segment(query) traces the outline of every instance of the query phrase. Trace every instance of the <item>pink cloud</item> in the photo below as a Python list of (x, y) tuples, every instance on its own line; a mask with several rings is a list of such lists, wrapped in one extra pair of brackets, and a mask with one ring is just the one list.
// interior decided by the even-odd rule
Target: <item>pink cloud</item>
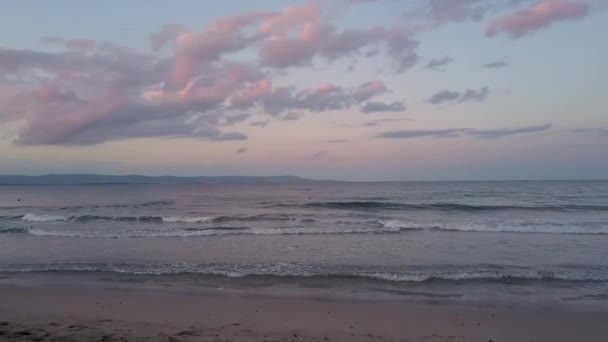
[(337, 88), (337, 87), (330, 83), (324, 82), (326, 83), (322, 83), (318, 88), (317, 86), (316, 92), (322, 94), (328, 94), (336, 90)]
[(229, 33), (221, 35), (217, 34), (187, 32), (181, 32), (176, 38), (176, 46), (175, 61), (170, 74), (170, 79), (173, 84), (180, 86), (187, 84), (197, 71), (197, 68), (204, 62), (212, 62), (218, 59), (221, 54), (226, 52), (238, 50), (241, 43), (238, 38)]
[(221, 55), (241, 50), (246, 48), (258, 38), (245, 36), (241, 31), (243, 28), (253, 24), (269, 16), (269, 12), (256, 12), (239, 16), (220, 18), (209, 26), (205, 31), (201, 32), (181, 31), (175, 35), (175, 59), (174, 64), (170, 73), (170, 80), (174, 85), (181, 86), (185, 85), (196, 74), (199, 67), (204, 64), (213, 62), (219, 59)]
[(295, 37), (291, 37), (287, 35), (275, 35), (268, 38), (262, 43), (259, 52), (262, 64), (271, 67), (280, 68), (297, 65), (302, 65), (309, 64), (312, 58), (318, 53), (325, 28), (317, 23), (308, 23), (302, 30), (299, 35)]
[(354, 98), (361, 102), (367, 100), (371, 98), (388, 92), (388, 90), (384, 82), (380, 80), (376, 80), (374, 81), (368, 82), (362, 85), (354, 90)]
[[(194, 110), (198, 108), (202, 109), (219, 105), (228, 99), (242, 84), (259, 80), (263, 76), (255, 68), (245, 65), (233, 63), (226, 63), (217, 70), (208, 70), (213, 73), (213, 78), (206, 80), (191, 81), (182, 88), (175, 89), (168, 87), (154, 87), (143, 92), (142, 95), (145, 100), (153, 104), (178, 105), (185, 106)], [(259, 84), (266, 85), (262, 80)]]
[(264, 79), (253, 85), (247, 87), (235, 95), (230, 99), (231, 106), (237, 108), (244, 108), (252, 106), (256, 102), (262, 99), (270, 94), (272, 90), (272, 85), (270, 80)]
[[(189, 82), (186, 86), (175, 90), (162, 86), (162, 80), (167, 66), (163, 63), (158, 64), (155, 57), (128, 53), (119, 49), (110, 49), (106, 56), (97, 52), (93, 55), (54, 53), (41, 53), (24, 50), (6, 50), (0, 50), (0, 70), (11, 77), (11, 81), (5, 85), (0, 77), (0, 86), (3, 90), (0, 99), (0, 122), (16, 121), (22, 123), (15, 142), (21, 144), (38, 145), (42, 144), (55, 145), (93, 144), (135, 137), (160, 136), (188, 136), (219, 140), (243, 139), (244, 135), (240, 134), (225, 135), (219, 130), (216, 112), (231, 95), (245, 83), (259, 80), (262, 74), (254, 67), (226, 62), (206, 70), (207, 78)], [(31, 70), (43, 70), (46, 72), (32, 74)]]
[(34, 90), (32, 94), (32, 98), (39, 103), (47, 104), (50, 103), (62, 102), (77, 101), (77, 97), (74, 92), (61, 90), (58, 86), (52, 83), (48, 83), (42, 85), (38, 88)]
[(543, 0), (529, 8), (498, 19), (492, 22), (488, 27), (486, 31), (486, 36), (491, 37), (495, 36), (503, 31), (516, 38), (546, 27), (555, 22), (572, 19), (577, 19), (586, 16), (588, 12), (588, 7), (585, 3), (565, 0)]
[(268, 17), (266, 20), (262, 21), (259, 27), (260, 32), (268, 35), (285, 33), (285, 32), (290, 30), (318, 20), (320, 16), (320, 10), (319, 5), (315, 2), (310, 2), (301, 6), (290, 6), (275, 15)]
[(335, 60), (350, 55), (354, 55), (366, 46), (375, 46), (384, 43), (391, 56), (398, 62), (412, 51), (418, 44), (407, 31), (403, 30), (380, 27), (365, 29), (338, 31), (329, 24), (315, 22), (306, 24), (297, 36), (275, 35), (265, 39), (260, 48), (260, 61), (264, 65), (276, 68), (283, 68), (291, 66), (311, 65), (315, 57), (324, 57), (329, 60)]
[[(234, 112), (242, 114), (244, 109), (255, 110), (287, 120), (294, 120), (308, 112), (322, 112), (349, 108), (389, 91), (380, 80), (354, 86), (325, 83), (304, 90), (289, 86), (273, 87), (273, 77), (281, 69), (293, 66), (312, 65), (317, 60), (333, 60), (341, 58), (363, 56), (364, 49), (377, 49), (377, 59), (383, 53), (393, 61), (403, 62), (416, 46), (407, 30), (400, 27), (375, 27), (364, 29), (339, 29), (330, 23), (319, 2), (312, 1), (276, 12), (259, 11), (217, 19), (199, 33), (178, 25), (166, 25), (150, 36), (151, 49), (143, 52), (115, 44), (82, 39), (47, 37), (43, 41), (54, 45), (54, 52), (0, 48), (0, 125), (11, 121), (18, 124), (15, 143), (35, 145), (63, 145), (94, 144), (137, 137), (195, 137), (217, 140), (244, 139), (244, 134), (236, 132), (222, 133), (224, 123), (235, 121)], [(229, 62), (243, 56), (254, 56), (248, 63)]]

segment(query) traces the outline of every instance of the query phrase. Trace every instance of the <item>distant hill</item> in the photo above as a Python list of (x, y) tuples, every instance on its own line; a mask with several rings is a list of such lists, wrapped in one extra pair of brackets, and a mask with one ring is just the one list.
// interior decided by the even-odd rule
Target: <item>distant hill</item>
[(311, 182), (313, 180), (292, 176), (269, 176), (265, 177), (247, 176), (198, 176), (194, 177), (160, 176), (124, 175), (73, 174), (64, 174), (58, 175), (53, 174), (49, 175), (31, 176), (9, 175), (0, 175), (0, 185), (66, 185), (89, 184), (267, 184), (282, 183)]

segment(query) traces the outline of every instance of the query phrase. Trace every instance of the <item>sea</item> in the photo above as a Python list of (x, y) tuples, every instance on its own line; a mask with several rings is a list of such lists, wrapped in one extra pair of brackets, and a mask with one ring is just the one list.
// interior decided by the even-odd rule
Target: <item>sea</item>
[(0, 186), (0, 272), (5, 275), (29, 273), (65, 273), (114, 275), (117, 279), (173, 280), (218, 286), (255, 286), (273, 289), (285, 284), (293, 288), (327, 288), (341, 294), (375, 298), (393, 298), (434, 303), (444, 301), (481, 303), (496, 302), (542, 305), (576, 304), (608, 308), (608, 181), (416, 182), (361, 183), (312, 181), (278, 184), (129, 184)]

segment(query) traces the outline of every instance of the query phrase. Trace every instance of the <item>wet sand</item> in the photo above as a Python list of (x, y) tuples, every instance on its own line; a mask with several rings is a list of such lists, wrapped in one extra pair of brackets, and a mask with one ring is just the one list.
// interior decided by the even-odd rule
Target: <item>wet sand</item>
[(0, 341), (294, 341), (472, 341), (515, 342), (534, 341), (539, 342), (608, 341), (608, 311), (536, 306), (511, 308), (500, 306), (485, 307), (448, 303), (423, 304), (397, 300), (343, 297), (322, 289), (300, 293), (296, 290), (284, 291), (260, 291), (256, 288), (244, 289), (183, 286), (179, 284), (101, 280), (92, 277), (83, 282), (81, 277), (62, 276), (58, 278), (50, 273), (35, 277), (16, 275), (5, 275), (0, 280)]

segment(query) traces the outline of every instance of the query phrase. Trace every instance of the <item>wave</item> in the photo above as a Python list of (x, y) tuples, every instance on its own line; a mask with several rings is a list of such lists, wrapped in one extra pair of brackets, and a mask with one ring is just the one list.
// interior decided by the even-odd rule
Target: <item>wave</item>
[[(246, 221), (267, 220), (292, 220), (293, 218), (270, 217), (261, 215), (250, 217), (213, 217), (209, 216), (193, 217), (170, 216), (112, 217), (88, 215), (76, 216), (39, 215), (27, 214), (21, 219), (31, 222), (73, 222), (110, 221), (158, 224), (157, 228), (150, 226), (146, 229), (127, 229), (120, 231), (98, 230), (94, 231), (83, 228), (77, 231), (72, 229), (58, 230), (50, 230), (43, 227), (17, 228), (10, 228), (12, 233), (26, 233), (39, 236), (117, 238), (195, 237), (200, 236), (241, 235), (343, 235), (370, 234), (395, 234), (420, 231), (443, 233), (497, 233), (530, 234), (598, 235), (608, 235), (608, 230), (603, 227), (596, 228), (569, 226), (540, 225), (536, 226), (524, 225), (514, 225), (496, 226), (477, 224), (457, 224), (425, 225), (399, 220), (382, 220), (359, 222), (344, 222), (340, 221), (321, 226), (308, 224), (316, 221), (311, 222), (306, 219), (298, 220), (305, 225), (272, 228), (243, 226)], [(202, 224), (195, 227), (179, 227), (179, 224)], [(0, 229), (0, 233), (10, 232)], [(171, 223), (166, 227), (162, 223)]]
[[(220, 216), (213, 219), (213, 222), (219, 222), (242, 221), (295, 221), (299, 219), (285, 214), (257, 214), (259, 215), (241, 216)], [(301, 221), (312, 222), (317, 222), (313, 219), (305, 219)]]
[(131, 222), (158, 223), (203, 223), (212, 221), (215, 217), (195, 217), (173, 216), (112, 216), (90, 215), (67, 216), (59, 215), (37, 214), (29, 213), (22, 216), (11, 216), (10, 219), (19, 219), (31, 222), (55, 222), (59, 221), (72, 222), (110, 221)]
[(281, 203), (272, 205), (278, 207), (293, 207), (318, 208), (334, 209), (355, 210), (426, 210), (451, 211), (467, 211), (471, 212), (482, 211), (502, 211), (511, 210), (534, 211), (608, 211), (608, 206), (602, 205), (542, 205), (536, 206), (500, 205), (475, 205), (456, 203), (432, 203), (412, 204), (395, 202), (375, 201), (354, 201), (342, 202), (338, 201), (334, 202), (315, 202), (295, 204)]
[(24, 215), (0, 215), (0, 220), (16, 220), (20, 219), (24, 217)]
[(11, 233), (23, 233), (40, 237), (88, 238), (124, 239), (149, 238), (174, 238), (197, 237), (229, 236), (232, 235), (346, 235), (369, 234), (395, 234), (407, 231), (421, 230), (424, 228), (414, 227), (385, 227), (381, 228), (375, 227), (356, 229), (328, 230), (319, 228), (315, 229), (307, 228), (258, 228), (256, 229), (244, 226), (212, 226), (210, 227), (191, 227), (167, 229), (147, 229), (115, 231), (91, 230), (57, 230), (34, 228), (30, 227), (26, 228), (15, 228)]
[(604, 228), (595, 229), (591, 228), (561, 226), (557, 227), (549, 225), (528, 226), (524, 225), (499, 226), (495, 227), (490, 225), (474, 224), (434, 225), (420, 225), (399, 220), (379, 220), (377, 221), (383, 228), (390, 229), (421, 230), (437, 232), (470, 233), (502, 233), (525, 234), (554, 234), (577, 235), (608, 235), (608, 231)]
[(21, 227), (9, 227), (5, 228), (0, 228), (0, 234), (21, 233), (27, 233), (28, 229), (29, 228)]
[(188, 228), (169, 230), (134, 230), (118, 232), (90, 231), (49, 230), (30, 228), (24, 231), (24, 233), (40, 237), (86, 238), (121, 239), (156, 238), (200, 237), (226, 235), (233, 235), (244, 234), (240, 232), (250, 228), (244, 227), (211, 227), (209, 228)]
[(201, 217), (195, 217), (173, 216), (169, 216), (167, 217), (161, 217), (161, 221), (165, 223), (203, 223), (213, 221), (214, 217), (207, 216)]
[(470, 233), (503, 233), (526, 234), (553, 234), (576, 235), (608, 235), (608, 230), (603, 228), (597, 229), (574, 227), (561, 227), (557, 228), (550, 225), (528, 226), (519, 226), (515, 225), (509, 226), (500, 226), (496, 227), (490, 226), (466, 224), (450, 225), (420, 225), (399, 220), (379, 220), (377, 221), (383, 228), (390, 229), (421, 230), (439, 232)]
[(444, 270), (433, 268), (396, 271), (376, 271), (370, 268), (361, 268), (345, 266), (336, 266), (330, 267), (318, 265), (302, 264), (190, 264), (184, 263), (162, 264), (134, 264), (52, 263), (51, 264), (5, 265), (0, 266), (0, 272), (106, 272), (137, 275), (198, 275), (223, 276), (233, 278), (262, 277), (285, 278), (339, 278), (383, 281), (403, 283), (451, 282), (461, 283), (480, 282), (512, 284), (519, 284), (541, 282), (608, 283), (608, 269), (588, 268), (580, 267), (576, 270), (562, 269), (535, 269), (519, 267), (498, 266), (494, 267), (463, 267)]
[(36, 222), (43, 222), (62, 221), (67, 221), (69, 218), (65, 216), (57, 215), (52, 215), (44, 214), (38, 215), (29, 213), (20, 218), (25, 221)]
[(152, 223), (222, 223), (236, 221), (234, 222), (257, 221), (299, 221), (305, 223), (309, 223), (318, 222), (318, 220), (310, 218), (300, 219), (283, 214), (263, 214), (247, 216), (221, 216), (217, 217), (211, 216), (200, 216), (196, 217), (182, 216), (113, 216), (91, 215), (78, 215), (76, 216), (39, 214), (28, 213), (22, 216), (0, 216), (0, 219), (19, 219), (32, 222), (51, 222), (55, 221), (76, 222), (107, 221), (137, 222)]

